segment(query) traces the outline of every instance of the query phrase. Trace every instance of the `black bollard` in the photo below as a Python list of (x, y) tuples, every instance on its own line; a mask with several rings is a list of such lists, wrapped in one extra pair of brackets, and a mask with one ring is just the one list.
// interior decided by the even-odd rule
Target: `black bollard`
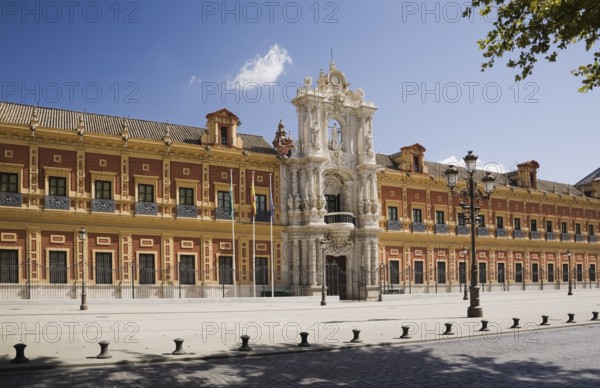
[(354, 343), (358, 343), (363, 342), (359, 339), (359, 335), (361, 331), (362, 330), (356, 329), (352, 329), (353, 334), (353, 338), (350, 342)]
[(249, 341), (250, 337), (247, 335), (243, 335), (240, 337), (242, 341), (242, 346), (238, 349), (241, 351), (251, 351), (252, 349), (249, 345)]
[(540, 325), (542, 326), (551, 325), (548, 322), (549, 316), (547, 315), (542, 315), (541, 318), (542, 316), (542, 321)]
[(309, 344), (307, 339), (309, 334), (308, 332), (300, 332), (301, 340), (300, 344), (298, 344), (298, 347), (310, 347), (311, 345)]
[(452, 323), (445, 323), (445, 327), (446, 327), (444, 332), (443, 335), (454, 335), (454, 333), (452, 331)]
[(599, 320), (598, 316), (599, 312), (597, 311), (592, 311), (593, 316), (591, 320), (594, 321)]
[(410, 339), (409, 332), (410, 327), (408, 326), (402, 326), (402, 334), (400, 338), (403, 339)]
[(576, 314), (572, 313), (568, 313), (569, 318), (566, 323), (577, 323), (574, 320), (574, 315)]
[(16, 349), (16, 354), (15, 358), (10, 362), (12, 363), (21, 363), (28, 362), (29, 360), (24, 354), (25, 348), (27, 345), (23, 343), (19, 343), (15, 345), (14, 344), (15, 351)]
[(514, 329), (521, 328), (521, 326), (519, 324), (520, 318), (512, 318), (513, 320), (513, 324), (510, 328)]
[(481, 320), (481, 323), (482, 325), (479, 331), (489, 331), (490, 329), (488, 327), (488, 321), (486, 320)]
[(101, 349), (100, 354), (95, 358), (102, 359), (112, 358), (112, 355), (109, 353), (108, 348), (108, 347), (110, 343), (109, 341), (101, 341), (97, 343), (100, 345)]
[(183, 355), (187, 353), (183, 350), (182, 345), (184, 341), (184, 339), (179, 338), (175, 338), (174, 341), (176, 345), (176, 349), (171, 353), (174, 355)]

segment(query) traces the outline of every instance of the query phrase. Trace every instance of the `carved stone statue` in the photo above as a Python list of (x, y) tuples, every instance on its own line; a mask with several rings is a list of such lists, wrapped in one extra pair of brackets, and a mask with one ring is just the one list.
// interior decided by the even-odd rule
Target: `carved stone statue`
[(287, 201), (288, 210), (294, 210), (294, 203), (293, 198), (291, 194), (289, 194)]
[(312, 135), (312, 141), (313, 147), (317, 150), (321, 149), (320, 148), (320, 131), (317, 122), (315, 121), (312, 128), (311, 127)]
[(340, 148), (340, 129), (337, 128), (337, 124), (335, 122), (331, 130), (331, 134), (330, 149), (335, 150), (339, 150)]

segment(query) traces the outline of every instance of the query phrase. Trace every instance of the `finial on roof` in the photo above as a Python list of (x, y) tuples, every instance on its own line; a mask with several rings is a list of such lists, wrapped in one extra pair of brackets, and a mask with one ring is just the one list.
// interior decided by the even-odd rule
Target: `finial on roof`
[(172, 140), (170, 134), (170, 128), (168, 124), (168, 122), (165, 127), (165, 134), (163, 138), (164, 142), (167, 147), (170, 147), (172, 143)]
[(123, 141), (127, 142), (129, 138), (129, 134), (128, 123), (127, 119), (124, 118), (123, 117), (121, 126), (122, 126), (121, 136)]
[(335, 65), (333, 57), (333, 49), (332, 47), (330, 48), (331, 56), (330, 67), (330, 71), (335, 69)]
[(86, 130), (85, 125), (84, 119), (83, 118), (83, 114), (80, 113), (78, 119), (77, 132), (80, 137), (80, 142), (82, 142), (83, 138), (83, 136)]
[(31, 136), (33, 137), (35, 136), (35, 132), (39, 124), (38, 117), (38, 111), (37, 106), (35, 106), (32, 111), (30, 122)]

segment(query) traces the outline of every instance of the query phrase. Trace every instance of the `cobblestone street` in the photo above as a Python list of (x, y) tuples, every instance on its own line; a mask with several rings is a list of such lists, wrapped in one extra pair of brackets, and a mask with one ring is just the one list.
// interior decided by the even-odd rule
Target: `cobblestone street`
[(177, 386), (181, 385), (252, 386), (370, 386), (374, 387), (395, 386), (477, 386), (544, 387), (557, 386), (596, 387), (600, 385), (600, 373), (597, 354), (600, 343), (600, 324), (531, 332), (512, 332), (504, 335), (457, 340), (451, 339), (422, 343), (387, 346), (364, 347), (330, 351), (300, 351), (282, 355), (235, 357), (210, 360), (87, 368), (61, 368), (50, 370), (3, 372), (0, 376), (3, 387), (34, 386)]

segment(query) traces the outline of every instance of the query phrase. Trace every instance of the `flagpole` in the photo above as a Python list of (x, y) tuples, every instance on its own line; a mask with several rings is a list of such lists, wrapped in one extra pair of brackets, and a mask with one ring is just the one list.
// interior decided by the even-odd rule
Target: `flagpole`
[(254, 176), (255, 174), (253, 170), (252, 175), (251, 197), (252, 209), (252, 229), (253, 251), (252, 259), (253, 267), (253, 277), (252, 275), (253, 283), (253, 297), (256, 298), (256, 270), (257, 272), (256, 263), (256, 241), (255, 230), (256, 208), (256, 199), (254, 181)]
[(271, 295), (273, 299), (274, 297), (275, 288), (274, 283), (274, 261), (273, 232), (273, 228), (274, 208), (272, 190), (272, 172), (269, 175), (269, 188), (271, 213), (270, 220), (270, 259), (271, 263), (270, 267), (271, 273)]
[(235, 232), (235, 225), (234, 204), (233, 181), (233, 169), (230, 169), (230, 200), (232, 228), (232, 241), (233, 259), (232, 272), (233, 278), (234, 298), (237, 298), (236, 271), (236, 255)]

